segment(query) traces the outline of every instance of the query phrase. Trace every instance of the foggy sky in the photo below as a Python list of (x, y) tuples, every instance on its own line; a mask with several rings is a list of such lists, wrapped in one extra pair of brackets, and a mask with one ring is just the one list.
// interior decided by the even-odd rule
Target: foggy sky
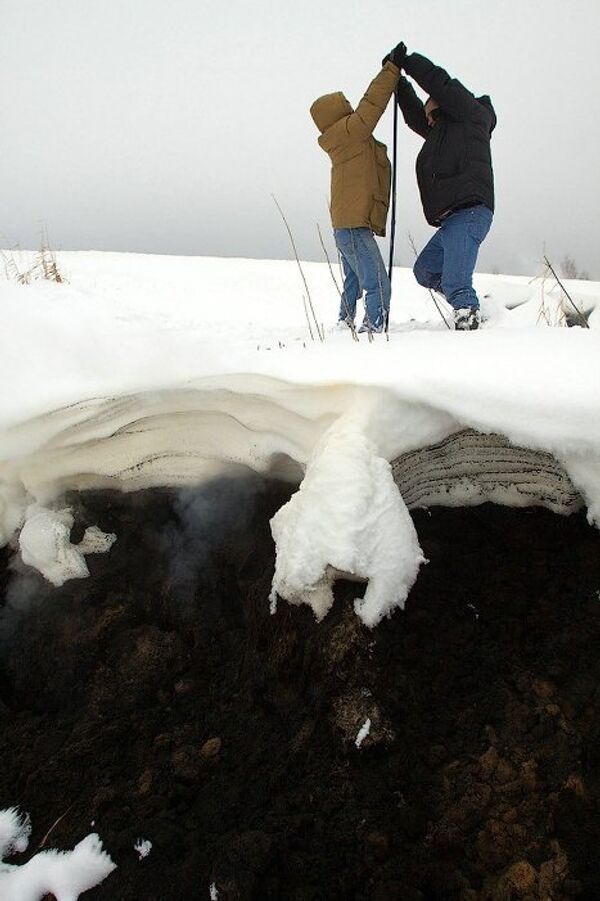
[[(600, 244), (598, 237), (600, 118), (598, 114), (600, 6), (597, 0), (404, 0), (327, 0), (226, 0), (0, 0), (0, 81), (2, 186), (0, 192), (0, 245), (36, 247), (40, 221), (46, 222), (53, 245), (57, 248), (276, 258), (291, 257), (288, 238), (272, 199), (274, 193), (285, 210), (302, 258), (323, 259), (315, 223), (328, 230), (329, 160), (316, 144), (317, 132), (307, 110), (316, 96), (341, 89), (355, 106), (380, 67), (381, 57), (400, 40), (444, 66), (476, 94), (490, 93), (499, 119), (492, 143), (498, 206), (493, 229), (482, 249), (478, 270), (536, 274), (544, 250), (558, 263), (567, 252), (593, 277), (600, 278)], [(410, 230), (419, 246), (433, 233), (422, 217), (413, 164), (422, 142), (399, 121), (397, 263), (407, 265), (414, 258), (406, 237)], [(375, 132), (380, 139), (391, 145), (392, 105)]]

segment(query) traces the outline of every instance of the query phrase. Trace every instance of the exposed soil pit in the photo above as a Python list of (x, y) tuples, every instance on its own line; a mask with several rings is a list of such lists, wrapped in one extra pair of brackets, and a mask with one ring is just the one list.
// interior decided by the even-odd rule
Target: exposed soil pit
[[(33, 816), (32, 852), (59, 816), (48, 845), (67, 849), (89, 832), (97, 830), (119, 868), (87, 898), (117, 901), (176, 901), (207, 898), (213, 882), (221, 899), (375, 899), (596, 899), (600, 897), (600, 691), (600, 535), (578, 514), (563, 518), (542, 510), (516, 510), (492, 506), (412, 512), (429, 565), (423, 567), (405, 608), (371, 632), (361, 625), (351, 607), (358, 586), (339, 582), (333, 611), (318, 625), (309, 610), (281, 603), (275, 617), (267, 609), (274, 554), (267, 520), (287, 497), (287, 487), (253, 481), (213, 485), (201, 492), (153, 490), (132, 494), (101, 492), (72, 497), (79, 532), (92, 523), (119, 537), (106, 557), (88, 558), (92, 578), (53, 588), (34, 572), (9, 575), (4, 552), (0, 582), (5, 604), (0, 651), (0, 808), (18, 803)], [(150, 856), (140, 861), (133, 846), (140, 837), (152, 841)], [(359, 749), (354, 742), (367, 718), (372, 726)]]

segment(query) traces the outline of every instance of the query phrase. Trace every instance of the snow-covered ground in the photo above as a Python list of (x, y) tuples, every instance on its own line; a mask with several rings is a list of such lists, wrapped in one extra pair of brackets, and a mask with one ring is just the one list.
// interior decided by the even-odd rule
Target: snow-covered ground
[[(301, 483), (300, 489), (272, 522), (278, 558), (273, 595), (310, 604), (320, 618), (331, 604), (331, 583), (339, 570), (370, 581), (357, 613), (371, 627), (406, 598), (423, 559), (411, 518), (393, 482), (389, 463), (404, 452), (432, 444), (465, 427), (504, 434), (514, 444), (551, 453), (562, 464), (587, 505), (590, 522), (600, 523), (600, 284), (589, 282), (566, 282), (570, 295), (589, 317), (591, 329), (565, 327), (566, 300), (551, 280), (482, 275), (475, 277), (487, 323), (476, 333), (448, 331), (428, 292), (417, 286), (410, 270), (395, 270), (390, 336), (353, 336), (334, 327), (339, 297), (327, 263), (303, 263), (317, 323), (322, 324), (325, 340), (311, 340), (303, 300), (306, 291), (296, 262), (173, 257), (96, 253), (60, 253), (56, 258), (67, 283), (0, 281), (3, 333), (0, 375), (6, 390), (0, 408), (0, 529), (6, 542), (20, 536), (22, 553), (58, 584), (63, 577), (86, 574), (87, 545), (75, 548), (69, 542), (69, 513), (59, 506), (64, 489), (115, 485), (125, 489), (194, 483), (213, 476), (252, 469)], [(32, 254), (13, 256), (21, 272), (31, 266)]]

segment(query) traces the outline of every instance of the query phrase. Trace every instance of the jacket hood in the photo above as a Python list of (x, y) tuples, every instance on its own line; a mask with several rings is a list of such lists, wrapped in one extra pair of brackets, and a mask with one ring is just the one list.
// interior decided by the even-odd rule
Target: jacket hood
[(334, 123), (347, 116), (353, 112), (351, 105), (342, 92), (336, 92), (334, 93), (325, 95), (317, 99), (312, 105), (310, 109), (310, 113), (319, 131), (323, 133)]
[(490, 98), (488, 95), (484, 95), (476, 98), (479, 103), (483, 105), (490, 114), (491, 115), (490, 134), (494, 129), (497, 123), (497, 118)]

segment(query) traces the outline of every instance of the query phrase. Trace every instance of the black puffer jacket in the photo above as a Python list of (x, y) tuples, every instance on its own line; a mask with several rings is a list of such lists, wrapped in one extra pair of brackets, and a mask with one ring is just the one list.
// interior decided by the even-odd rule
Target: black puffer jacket
[(406, 78), (401, 77), (397, 89), (397, 100), (407, 125), (426, 140), (416, 162), (417, 178), (426, 219), (433, 226), (439, 225), (443, 214), (452, 209), (472, 203), (481, 203), (494, 211), (494, 187), (490, 145), (491, 134), (496, 124), (496, 116), (489, 97), (476, 98), (457, 80), (450, 78), (447, 72), (419, 54), (413, 53), (406, 57), (403, 68), (440, 106), (434, 127), (428, 127), (423, 104)]

